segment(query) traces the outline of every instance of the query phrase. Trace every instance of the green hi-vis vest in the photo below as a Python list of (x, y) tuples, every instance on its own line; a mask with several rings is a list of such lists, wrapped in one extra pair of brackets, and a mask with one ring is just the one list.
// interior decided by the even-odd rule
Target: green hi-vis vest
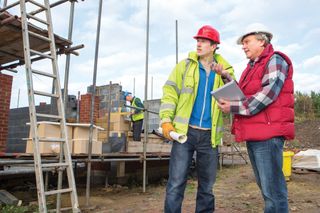
[[(167, 122), (172, 122), (177, 132), (183, 134), (187, 134), (189, 122), (198, 89), (199, 77), (199, 69), (198, 56), (196, 52), (190, 52), (188, 58), (188, 59), (182, 61), (175, 66), (163, 88), (163, 98), (162, 96), (159, 115), (162, 123)], [(211, 115), (212, 121), (211, 135), (212, 141), (212, 146), (215, 147), (220, 144), (223, 133), (223, 122), (222, 113), (219, 109), (216, 100), (212, 97)], [(213, 55), (215, 61), (223, 66), (223, 69), (227, 70), (234, 79), (234, 71), (232, 67), (223, 57), (218, 54)], [(225, 85), (220, 75), (215, 75), (213, 90)]]
[[(140, 120), (144, 118), (144, 112), (141, 110), (139, 113), (135, 114), (132, 115), (132, 121), (135, 121)], [(135, 96), (132, 102), (132, 106), (135, 107), (139, 107), (140, 109), (140, 106), (137, 106), (135, 102), (136, 98)]]

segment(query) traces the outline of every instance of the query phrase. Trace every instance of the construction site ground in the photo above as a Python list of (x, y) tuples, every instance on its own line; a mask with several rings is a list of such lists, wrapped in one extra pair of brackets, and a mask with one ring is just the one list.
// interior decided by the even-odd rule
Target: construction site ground
[[(250, 165), (241, 165), (231, 166), (232, 165), (223, 167), (218, 174), (217, 181), (214, 188), (216, 199), (216, 213), (263, 212), (263, 201), (258, 188), (255, 182)], [(165, 196), (165, 179), (161, 183), (148, 186), (146, 192), (142, 194), (142, 188), (138, 187), (128, 188), (129, 187), (112, 186), (105, 188), (96, 188), (92, 193), (90, 201), (93, 206), (92, 210), (86, 212), (108, 212), (113, 213), (118, 212), (127, 213), (136, 212), (134, 213), (145, 212), (152, 213), (163, 212), (163, 205)], [(289, 182), (287, 181), (289, 193), (289, 204), (290, 212), (313, 213), (318, 213), (320, 208), (320, 173), (293, 173)], [(187, 213), (194, 212), (197, 183), (196, 179), (190, 178), (186, 189), (182, 212)], [(84, 202), (84, 191), (80, 191), (80, 201)]]
[[(90, 206), (86, 208), (86, 191), (85, 182), (81, 183), (77, 183), (77, 187), (81, 209), (85, 212), (135, 213), (146, 212), (154, 213), (163, 212), (163, 205), (165, 197), (165, 191), (166, 179), (165, 177), (155, 182), (148, 183), (145, 194), (142, 190), (141, 182), (137, 182), (131, 181), (130, 184), (122, 185), (111, 185), (106, 187), (102, 184), (92, 186), (90, 197)], [(235, 156), (235, 165), (231, 165), (231, 156), (227, 156), (224, 160), (225, 165), (219, 169), (216, 183), (214, 189), (216, 200), (216, 212), (220, 213), (245, 212), (263, 212), (263, 200), (255, 181), (253, 173), (250, 164), (245, 164), (243, 160), (239, 156)], [(292, 170), (292, 174), (289, 181), (287, 182), (289, 194), (289, 206), (290, 212), (313, 213), (319, 212), (320, 206), (320, 173), (308, 170)], [(311, 120), (313, 121), (296, 122), (296, 128), (297, 136), (295, 140), (287, 144), (287, 149), (296, 151), (311, 148), (320, 149), (320, 120)], [(35, 185), (27, 181), (14, 182), (10, 180), (6, 184), (8, 191), (15, 195), (18, 199), (22, 200), (22, 205), (26, 208), (24, 212), (31, 212), (37, 209), (37, 201)], [(197, 186), (197, 182), (195, 177), (190, 176), (186, 189), (182, 213), (194, 212)], [(68, 200), (67, 196), (63, 201), (63, 206)], [(55, 204), (55, 200), (51, 199), (49, 203)]]

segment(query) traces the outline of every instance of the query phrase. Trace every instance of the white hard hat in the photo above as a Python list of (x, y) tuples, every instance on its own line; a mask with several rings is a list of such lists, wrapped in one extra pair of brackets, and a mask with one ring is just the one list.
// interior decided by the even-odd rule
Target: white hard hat
[(250, 24), (242, 34), (237, 40), (237, 44), (242, 44), (242, 40), (247, 36), (251, 34), (263, 33), (264, 34), (268, 37), (269, 41), (271, 41), (273, 34), (270, 32), (269, 31), (266, 26), (260, 23), (252, 23), (254, 24)]

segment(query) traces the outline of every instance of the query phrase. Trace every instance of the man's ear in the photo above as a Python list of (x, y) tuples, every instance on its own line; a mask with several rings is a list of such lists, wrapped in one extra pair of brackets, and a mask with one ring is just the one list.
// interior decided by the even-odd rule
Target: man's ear
[(212, 45), (212, 50), (218, 49), (217, 48), (217, 44), (215, 43), (213, 44)]

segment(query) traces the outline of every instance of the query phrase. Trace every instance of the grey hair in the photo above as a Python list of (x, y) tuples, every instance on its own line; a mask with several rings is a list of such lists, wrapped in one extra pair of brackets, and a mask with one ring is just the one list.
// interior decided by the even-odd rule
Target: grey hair
[(264, 33), (259, 32), (255, 34), (255, 36), (257, 40), (261, 40), (265, 41), (265, 46), (270, 43), (270, 38)]

